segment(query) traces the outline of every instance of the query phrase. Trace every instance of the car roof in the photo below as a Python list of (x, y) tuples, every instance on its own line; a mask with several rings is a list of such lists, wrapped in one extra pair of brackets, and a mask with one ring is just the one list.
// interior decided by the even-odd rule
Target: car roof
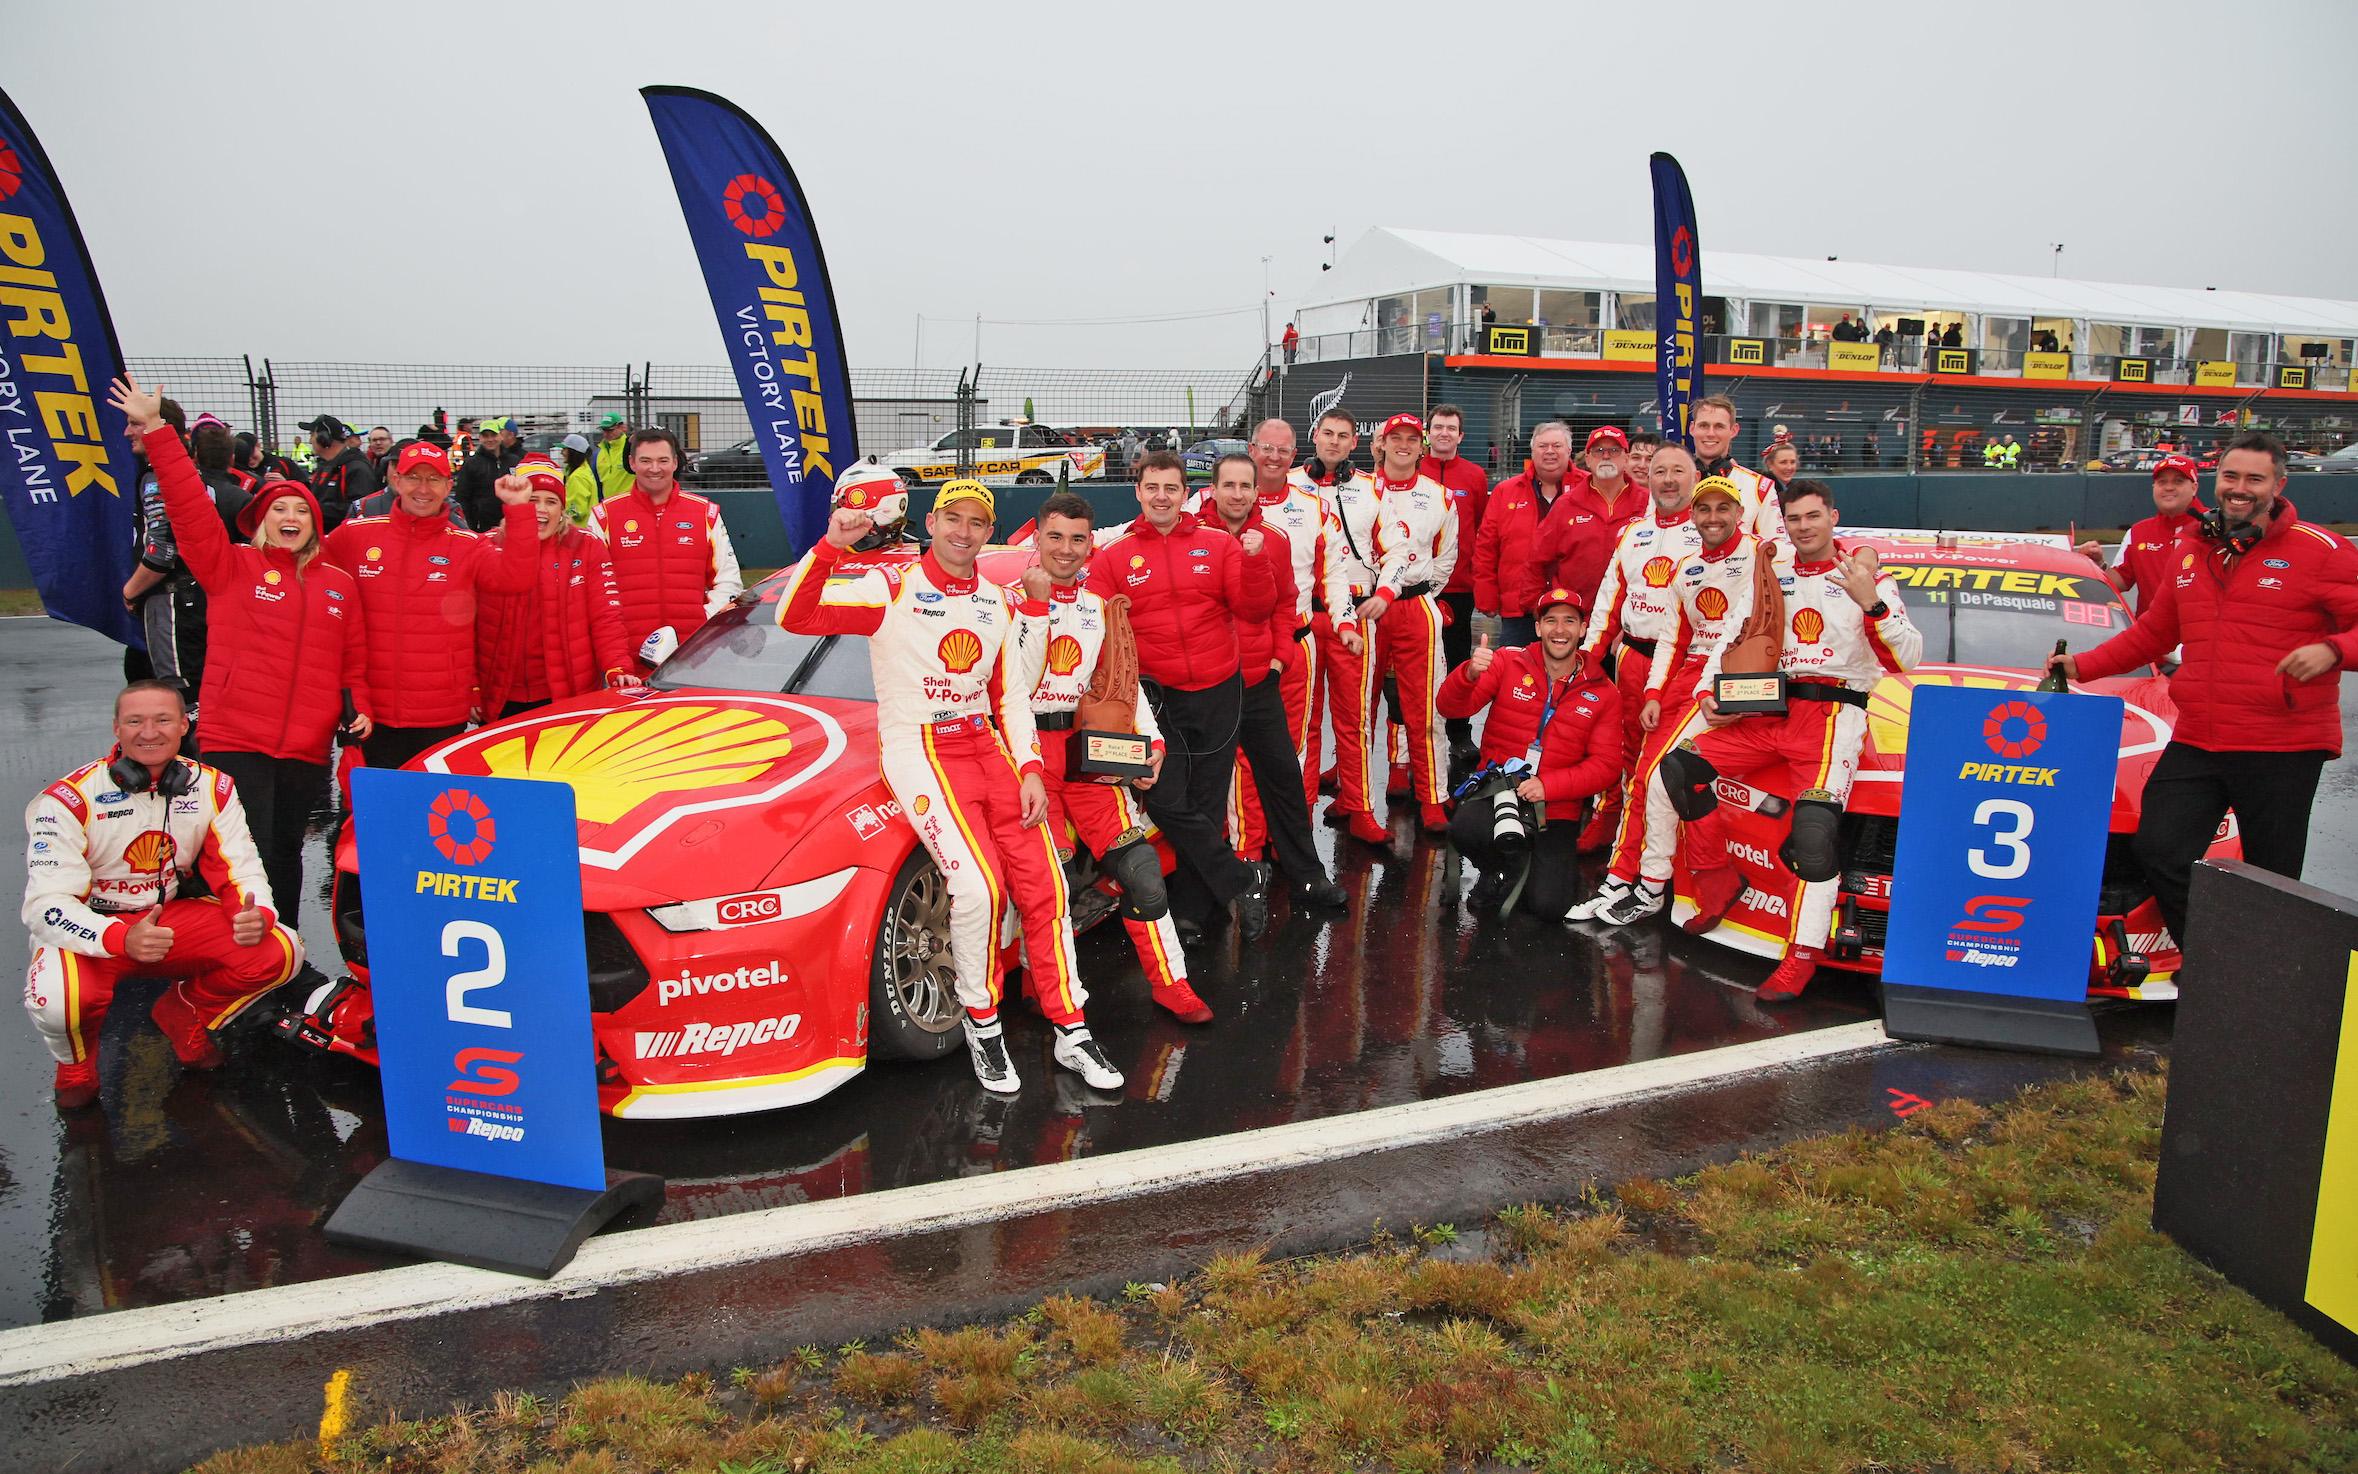
[(1858, 528), (1838, 528), (1837, 537), (1846, 545), (1864, 544), (1873, 547), (1883, 562), (1914, 564), (1963, 564), (2077, 575), (2089, 572), (2088, 559), (2074, 551), (2065, 535), (1914, 529)]

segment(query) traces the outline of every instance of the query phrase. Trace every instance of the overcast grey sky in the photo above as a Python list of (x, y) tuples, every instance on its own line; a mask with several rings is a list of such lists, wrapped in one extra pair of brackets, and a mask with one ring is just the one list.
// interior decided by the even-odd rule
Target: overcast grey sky
[[(1637, 242), (1650, 230), (1646, 154), (1667, 147), (1685, 163), (1710, 247), (2040, 274), (2060, 239), (2066, 276), (2358, 297), (2352, 129), (2336, 69), (2358, 40), (2358, 4), (2316, 3), (1631, 4), (1258, 4), (532, 3), (0, 0), (0, 75), (64, 175), (129, 353), (459, 362), (719, 364), (722, 346), (637, 86), (688, 83), (727, 95), (763, 121), (797, 168), (823, 233), (855, 368), (910, 366), (922, 313), (927, 367), (971, 360), (978, 311), (986, 361), (1015, 366), (1241, 366), (1258, 351), (1264, 254), (1278, 320), (1315, 293), (1328, 230), (1345, 246), (1372, 224)], [(1673, 83), (1654, 60), (1681, 12), (1703, 79)], [(1227, 312), (1167, 323), (1001, 325)]]

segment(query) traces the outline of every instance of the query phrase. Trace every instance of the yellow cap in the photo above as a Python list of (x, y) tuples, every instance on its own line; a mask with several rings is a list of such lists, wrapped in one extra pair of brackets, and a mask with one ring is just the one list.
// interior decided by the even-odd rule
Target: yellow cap
[(1742, 501), (1741, 489), (1731, 480), (1718, 476), (1711, 476), (1699, 481), (1690, 500), (1699, 501), (1707, 495), (1722, 496), (1740, 505)]
[(973, 501), (980, 504), (984, 512), (995, 520), (995, 503), (992, 491), (979, 480), (960, 478), (945, 482), (935, 496), (931, 509), (938, 511), (958, 501)]

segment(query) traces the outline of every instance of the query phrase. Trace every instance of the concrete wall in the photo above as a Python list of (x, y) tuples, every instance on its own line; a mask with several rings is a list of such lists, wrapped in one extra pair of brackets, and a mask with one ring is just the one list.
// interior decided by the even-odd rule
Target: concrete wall
[[(2133, 474), (2023, 474), (1948, 472), (1944, 473), (1863, 473), (1830, 477), (1845, 522), (1855, 525), (1997, 531), (2117, 530), (2151, 512), (2149, 477)], [(790, 561), (791, 554), (774, 498), (765, 490), (711, 492), (722, 508), (741, 562), (749, 568), (775, 568)], [(2330, 523), (2358, 523), (2358, 475), (2314, 474), (2293, 477), (2287, 489), (2305, 519)], [(1000, 530), (1009, 533), (1033, 516), (1053, 487), (1009, 487), (996, 491)], [(1128, 483), (1084, 483), (1073, 488), (1090, 498), (1106, 520), (1124, 520), (1136, 514), (1135, 497)], [(27, 589), (32, 582), (12, 527), (0, 517), (0, 588)], [(920, 522), (933, 497), (929, 489), (912, 497), (912, 517)]]

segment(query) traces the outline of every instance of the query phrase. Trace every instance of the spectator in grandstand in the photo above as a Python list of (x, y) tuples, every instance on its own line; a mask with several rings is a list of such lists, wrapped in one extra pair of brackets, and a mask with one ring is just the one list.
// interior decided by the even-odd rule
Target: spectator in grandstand
[(364, 444), (364, 454), (371, 472), (381, 487), (389, 475), (388, 463), (394, 447), (394, 437), (388, 427), (381, 425), (368, 430)]
[[(2134, 607), (2141, 613), (2159, 598), (2163, 584), (2179, 573), (2180, 542), (2187, 539), (2191, 550), (2201, 551), (2195, 542), (2199, 522), (2208, 512), (2197, 500), (2199, 467), (2191, 457), (2172, 454), (2161, 458), (2152, 471), (2152, 496), (2156, 514), (2133, 525), (2113, 550), (2106, 578), (2121, 592), (2134, 595)], [(2091, 540), (2078, 544), (2076, 551), (2105, 567), (2104, 544)]]
[[(1446, 669), (1460, 664), (1470, 656), (1474, 598), (1473, 553), (1488, 495), (1488, 474), (1459, 453), (1464, 434), (1463, 410), (1453, 404), (1436, 405), (1427, 416), (1428, 452), (1419, 464), (1419, 472), (1442, 487), (1457, 513), (1459, 555), (1439, 600), (1450, 614), (1442, 630)], [(1453, 766), (1468, 766), (1474, 754), (1470, 719), (1450, 718), (1447, 724)]]
[(1873, 336), (1873, 341), (1879, 349), (1879, 367), (1893, 367), (1892, 348), (1896, 336), (1891, 325), (1887, 322), (1878, 328)]
[(200, 744), (205, 761), (234, 780), (279, 916), (292, 927), (302, 907), (302, 850), (310, 813), (324, 793), (330, 746), (349, 710), (348, 739), (366, 738), (374, 705), (368, 684), (360, 591), (350, 573), (322, 559), (321, 519), (315, 495), (304, 483), (283, 478), (261, 481), (243, 508), (234, 535), (221, 525), (216, 499), (162, 416), (166, 401), (127, 378), (115, 384), (109, 400), (124, 414), (132, 437), (152, 455), (163, 507), (176, 533), (180, 559), (210, 595), (210, 624), (219, 636), (210, 679), (216, 700), (204, 721)]
[(576, 433), (566, 436), (561, 443), (562, 467), (565, 477), (566, 507), (568, 518), (575, 526), (586, 526), (591, 511), (603, 497), (595, 451), (587, 436)]
[(387, 515), (348, 519), (327, 538), (327, 558), (355, 577), (365, 621), (367, 679), (377, 723), (361, 745), (370, 767), (399, 767), (428, 747), (460, 732), (481, 711), (474, 646), (480, 593), (520, 593), (536, 582), (535, 543), (529, 483), (511, 476), (495, 484), (495, 496), (504, 505), (505, 540), (496, 544), (453, 525), (448, 516), (450, 473), (446, 451), (419, 441), (399, 451), (394, 466), (395, 503)]
[(1851, 313), (1845, 311), (1830, 333), (1833, 341), (1852, 343), (1865, 341), (1865, 329), (1855, 321)]
[(1301, 336), (1295, 323), (1288, 321), (1281, 338), (1284, 360), (1289, 366), (1296, 362), (1299, 342)]
[[(640, 685), (623, 631), (606, 545), (569, 521), (565, 482), (557, 467), (543, 456), (526, 456), (514, 472), (528, 483), (536, 542), (537, 582), (517, 593), (484, 592), (476, 631), (482, 712), (487, 721), (602, 688)], [(504, 525), (490, 540), (501, 544), (512, 534)]]
[(309, 433), (315, 459), (309, 482), (318, 502), (325, 527), (331, 533), (345, 517), (348, 507), (379, 489), (362, 450), (346, 443), (351, 437), (350, 428), (334, 416), (323, 414), (298, 426)]
[[(1961, 347), (1962, 343), (1962, 320), (1949, 324), (1942, 333), (1941, 346), (1951, 348)], [(2056, 342), (2051, 332), (2047, 337), (2050, 344)], [(2057, 351), (2051, 347), (2048, 351)]]
[(678, 487), (676, 477), (683, 455), (677, 438), (669, 429), (651, 426), (629, 436), (628, 457), (634, 477), (632, 489), (593, 508), (587, 530), (607, 543), (626, 636), (641, 674), (649, 673), (687, 636), (744, 592), (742, 578), (730, 535), (715, 503)]
[[(1451, 841), (1482, 872), (1467, 899), (1477, 912), (1498, 908), (1525, 862), (1531, 915), (1560, 918), (1577, 898), (1579, 874), (1575, 843), (1589, 798), (1619, 781), (1621, 761), (1621, 697), (1612, 679), (1582, 653), (1584, 600), (1559, 586), (1536, 596), (1538, 639), (1524, 646), (1493, 650), (1484, 638), (1442, 684), (1437, 698), (1441, 711), (1471, 717), (1487, 708), (1478, 773), (1494, 774), (1489, 783), (1460, 799), (1449, 827)], [(1519, 775), (1505, 767), (1519, 760), (1531, 769)]]
[(628, 455), (631, 430), (622, 414), (610, 411), (600, 416), (599, 439), (594, 452), (595, 476), (600, 501), (627, 493), (634, 481)]
[(477, 453), (470, 455), (457, 469), (452, 491), (462, 516), (473, 531), (486, 532), (500, 524), (502, 513), (494, 488), (523, 459), (520, 438), (510, 417), (501, 416), (479, 421)]
[(2174, 937), (2185, 942), (2189, 880), (2229, 808), (2237, 815), (2244, 861), (2297, 880), (2303, 868), (2313, 800), (2323, 764), (2342, 750), (2339, 690), (2342, 669), (2358, 659), (2358, 551), (2340, 535), (2300, 519), (2285, 492), (2285, 453), (2282, 443), (2263, 431), (2242, 431), (2227, 442), (2214, 477), (2215, 511), (2175, 544), (2178, 570), (2141, 608), (2133, 626), (2087, 652), (2049, 657), (2070, 679), (2095, 681), (2155, 662), (2180, 647), (2183, 659), (2169, 685), (2178, 716), (2173, 736), (2147, 779), (2134, 849)]

